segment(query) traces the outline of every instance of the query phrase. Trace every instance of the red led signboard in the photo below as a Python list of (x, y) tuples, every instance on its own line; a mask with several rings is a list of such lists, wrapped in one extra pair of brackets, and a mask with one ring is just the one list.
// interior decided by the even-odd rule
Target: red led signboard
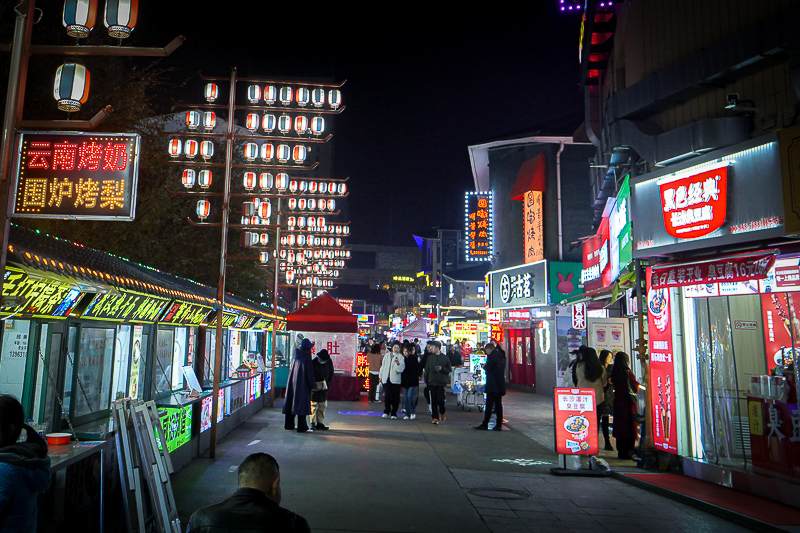
[(728, 165), (678, 179), (659, 181), (665, 231), (671, 236), (680, 239), (696, 238), (707, 235), (719, 229), (725, 221), (727, 209), (727, 181)]
[(53, 132), (23, 132), (19, 137), (17, 169), (12, 216), (16, 217), (88, 220), (111, 220), (132, 221), (135, 217), (136, 194), (140, 137), (134, 134), (96, 134)]

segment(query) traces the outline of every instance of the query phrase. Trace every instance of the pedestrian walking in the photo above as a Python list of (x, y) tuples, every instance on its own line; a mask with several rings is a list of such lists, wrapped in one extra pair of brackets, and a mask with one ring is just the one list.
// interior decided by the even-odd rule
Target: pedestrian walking
[[(425, 351), (422, 355), (420, 359), (420, 366), (424, 373), (424, 371), (428, 357), (432, 353), (434, 344), (435, 341), (427, 341)], [(432, 411), (431, 407), (430, 390), (426, 377), (425, 382), (425, 386), (423, 390), (423, 395), (426, 401), (427, 405), (428, 412), (431, 413)]]
[(406, 363), (401, 352), (401, 346), (399, 342), (395, 342), (392, 346), (392, 351), (386, 354), (382, 360), (380, 377), (384, 387), (385, 396), (383, 418), (397, 419), (397, 412), (399, 408), (401, 388), (401, 375)]
[(412, 420), (416, 418), (416, 404), (418, 396), (421, 367), (413, 345), (407, 343), (403, 345), (402, 351), (404, 358), (404, 369), (401, 374), (402, 396), (402, 407), (404, 411), (404, 420), (408, 419)]
[(618, 457), (622, 459), (630, 459), (634, 450), (638, 430), (638, 426), (634, 416), (637, 410), (637, 403), (634, 396), (638, 393), (639, 384), (629, 366), (629, 355), (620, 351), (615, 355), (611, 378), (615, 390), (613, 415), (614, 421), (612, 434), (616, 440)]
[(380, 382), (380, 372), (383, 356), (381, 352), (379, 343), (376, 343), (371, 346), (370, 352), (368, 355), (369, 381), (369, 385), (368, 402), (378, 402), (377, 391), (378, 385)]
[(506, 364), (505, 353), (498, 347), (491, 343), (487, 343), (484, 348), (484, 352), (486, 355), (486, 361), (483, 366), (485, 375), (485, 382), (486, 404), (484, 410), (484, 418), (481, 424), (474, 428), (478, 430), (489, 430), (488, 426), (491, 419), (492, 411), (496, 416), (496, 422), (492, 430), (497, 431), (502, 431), (503, 415), (502, 397), (506, 394), (505, 379), (505, 370)]
[(445, 396), (445, 388), (449, 383), (449, 375), (452, 369), (449, 360), (445, 354), (441, 353), (441, 344), (437, 341), (432, 341), (432, 350), (429, 354), (426, 360), (425, 371), (425, 381), (430, 393), (432, 424), (438, 424), (446, 419)]
[(321, 349), (312, 362), (314, 370), (315, 387), (311, 396), (311, 427), (318, 430), (327, 430), (330, 428), (324, 424), (327, 402), (328, 390), (334, 375), (333, 363), (327, 350)]
[[(299, 433), (314, 431), (308, 427), (307, 418), (311, 413), (311, 392), (315, 387), (314, 372), (311, 353), (314, 343), (305, 337), (301, 342), (300, 347), (296, 349), (294, 359), (291, 365), (286, 390), (286, 394), (282, 411), (285, 416), (285, 430), (295, 430)], [(295, 417), (298, 419), (295, 427)]]

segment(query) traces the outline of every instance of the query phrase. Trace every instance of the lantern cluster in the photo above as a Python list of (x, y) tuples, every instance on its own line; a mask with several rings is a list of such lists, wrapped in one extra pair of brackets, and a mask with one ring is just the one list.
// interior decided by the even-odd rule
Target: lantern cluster
[(325, 126), (325, 122), (323, 118), (318, 116), (310, 119), (304, 115), (300, 115), (293, 117), (285, 114), (276, 117), (276, 115), (267, 113), (262, 116), (257, 113), (248, 113), (246, 117), (245, 124), (246, 128), (252, 132), (261, 130), (267, 133), (272, 133), (276, 131), (282, 135), (286, 135), (293, 132), (299, 135), (310, 135), (319, 136), (324, 132)]
[(263, 87), (254, 84), (249, 86), (247, 92), (248, 101), (254, 105), (264, 105), (272, 107), (277, 104), (286, 107), (294, 105), (299, 108), (320, 109), (327, 108), (338, 110), (341, 106), (341, 92), (337, 89), (331, 89), (327, 92), (321, 87), (310, 89), (304, 86), (295, 88), (288, 86), (267, 85)]
[(282, 165), (291, 161), (297, 164), (303, 164), (308, 156), (308, 148), (304, 145), (297, 145), (291, 146), (287, 144), (279, 144), (276, 146), (271, 143), (265, 142), (260, 145), (254, 142), (248, 142), (244, 144), (243, 155), (246, 160), (251, 162), (260, 159), (265, 163), (276, 161)]
[(199, 142), (195, 140), (191, 139), (184, 141), (174, 138), (169, 141), (168, 148), (169, 155), (173, 158), (177, 158), (183, 156), (189, 159), (193, 159), (200, 154), (202, 159), (207, 160), (214, 156), (214, 143), (208, 140)]
[[(98, 0), (65, 0), (62, 15), (62, 23), (68, 35), (79, 39), (88, 37), (95, 26)], [(103, 20), (109, 36), (113, 38), (121, 39), (128, 38), (137, 24), (138, 0), (106, 0), (105, 8), (103, 14)]]
[(255, 198), (250, 201), (243, 202), (242, 207), (242, 224), (247, 225), (268, 225), (272, 210), (271, 204), (269, 199)]

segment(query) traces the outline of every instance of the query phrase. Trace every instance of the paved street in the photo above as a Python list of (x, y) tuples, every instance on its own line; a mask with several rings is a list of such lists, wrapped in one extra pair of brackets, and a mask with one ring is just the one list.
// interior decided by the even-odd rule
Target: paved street
[[(748, 530), (697, 509), (609, 477), (597, 478), (553, 476), (549, 471), (558, 461), (552, 450), (551, 400), (545, 396), (510, 390), (505, 399), (508, 432), (483, 432), (471, 430), (483, 415), (474, 410), (469, 412), (457, 407), (453, 396), (448, 396), (448, 419), (438, 426), (432, 425), (421, 395), (417, 421), (381, 419), (381, 405), (358, 402), (328, 402), (330, 431), (301, 434), (284, 430), (279, 400), (274, 408), (263, 409), (218, 444), (216, 461), (200, 457), (173, 477), (173, 485), (184, 528), (195, 508), (220, 500), (236, 488), (236, 467), (248, 454), (263, 450), (277, 457), (281, 467), (284, 506), (306, 517), (314, 532), (404, 532), (693, 531), (735, 532)], [(614, 468), (633, 469), (633, 464), (616, 462)]]

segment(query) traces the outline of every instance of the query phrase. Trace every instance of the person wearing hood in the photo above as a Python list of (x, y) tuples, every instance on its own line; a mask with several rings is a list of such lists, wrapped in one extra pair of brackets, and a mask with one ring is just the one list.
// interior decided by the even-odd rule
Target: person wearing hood
[(296, 351), (290, 369), (286, 389), (286, 393), (282, 412), (285, 416), (285, 430), (295, 430), (295, 415), (297, 418), (296, 429), (298, 433), (314, 431), (308, 427), (306, 416), (311, 415), (311, 392), (316, 386), (314, 375), (314, 370), (311, 355), (311, 350), (315, 343), (304, 337), (300, 346)]
[(314, 377), (316, 385), (311, 397), (311, 427), (318, 430), (327, 430), (330, 428), (324, 424), (327, 402), (328, 390), (334, 375), (333, 363), (327, 350), (321, 349), (313, 360)]
[[(47, 445), (43, 438), (24, 422), (24, 409), (18, 400), (9, 394), (0, 395), (0, 531), (7, 533), (37, 531), (38, 501), (38, 493), (43, 493), (49, 488), (51, 480), (50, 459), (47, 454)], [(24, 428), (26, 432), (26, 441), (17, 442)]]

